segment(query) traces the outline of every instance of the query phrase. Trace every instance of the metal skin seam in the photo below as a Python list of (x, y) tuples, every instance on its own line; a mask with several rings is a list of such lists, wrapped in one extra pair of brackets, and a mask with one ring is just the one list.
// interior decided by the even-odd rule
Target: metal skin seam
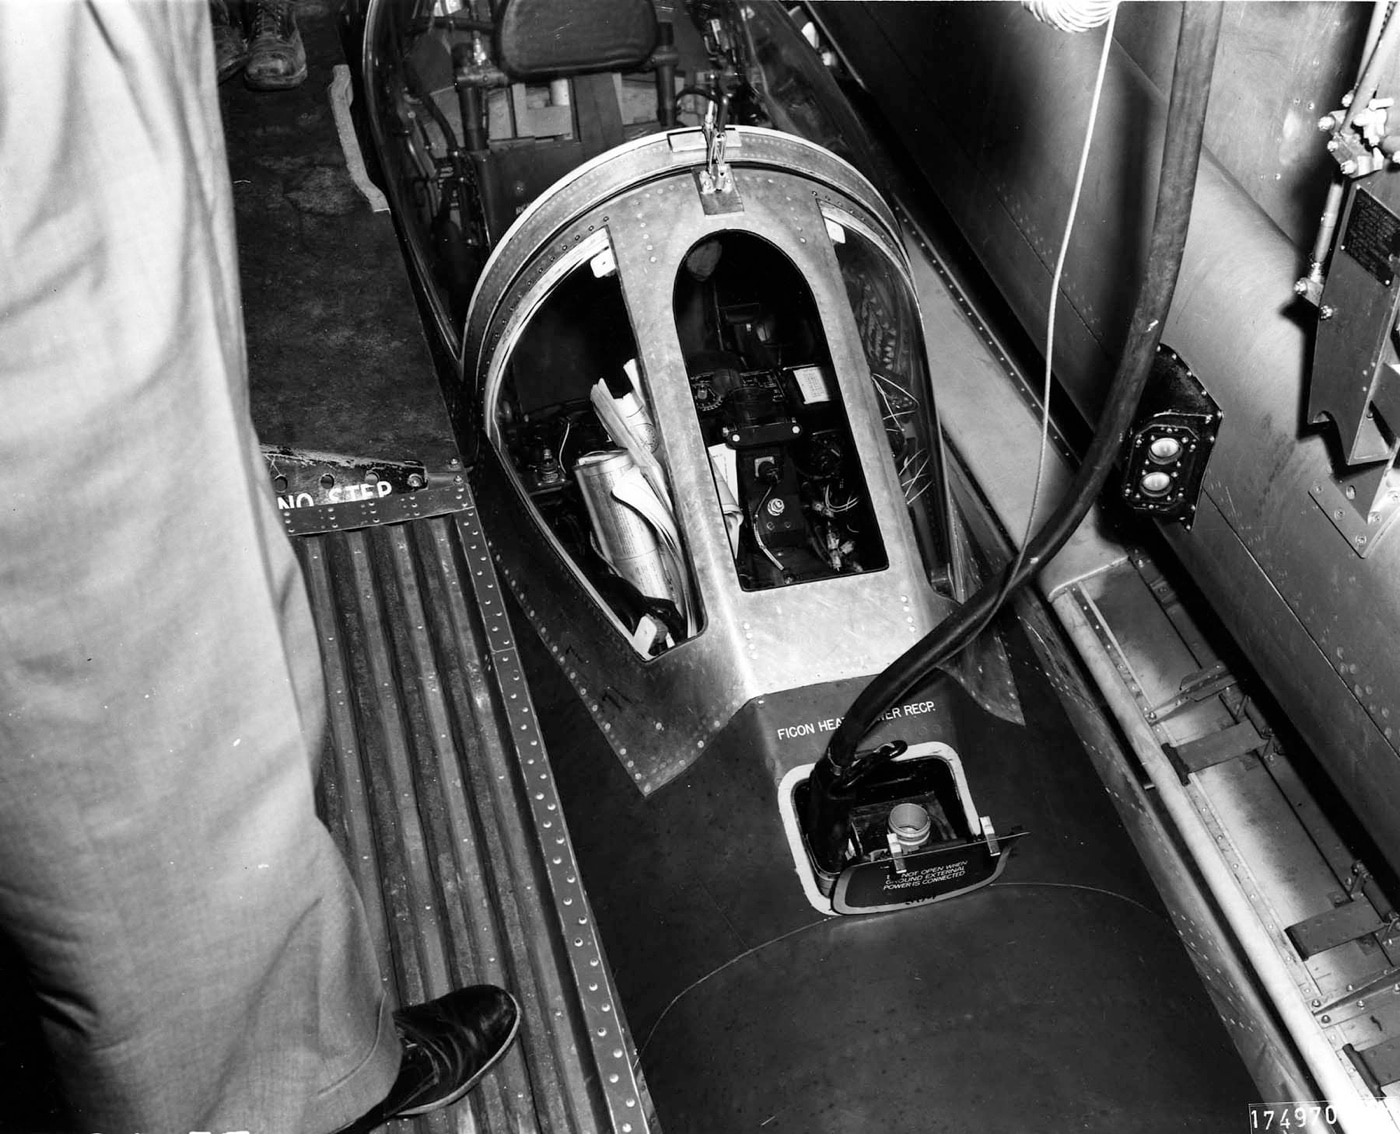
[[(571, 635), (549, 632), (550, 619), (583, 619), (586, 627), (572, 638), (593, 634), (577, 665), (564, 665), (568, 677), (641, 791), (648, 793), (666, 784), (722, 731), (728, 715), (743, 707), (745, 690), (756, 694), (763, 681), (746, 677), (746, 689), (731, 689), (725, 677), (713, 697), (698, 697), (685, 672), (736, 659), (741, 675), (779, 650), (762, 620), (776, 617), (778, 600), (741, 594), (729, 581), (733, 566), (716, 558), (721, 538), (704, 526), (714, 517), (700, 516), (698, 530), (701, 534), (702, 577), (720, 577), (718, 595), (736, 609), (711, 612), (743, 636), (732, 653), (724, 643), (706, 643), (707, 635), (698, 635), (683, 646), (686, 655), (640, 663), (629, 657), (612, 658), (622, 637), (611, 623), (597, 628), (585, 593), (576, 608), (567, 603), (567, 592), (583, 591), (571, 565), (554, 581), (531, 588), (518, 570), (522, 555), (560, 553), (554, 542), (531, 527), (528, 534), (496, 526), (504, 520), (498, 492), (526, 504), (519, 483), (488, 438), (481, 438), (472, 473), (501, 578), (514, 590), (553, 655), (567, 662)], [(623, 203), (658, 227), (667, 219), (674, 193), (691, 183), (675, 176), (692, 162), (689, 153), (670, 154), (665, 136), (614, 154), (614, 160), (629, 159), (635, 166), (614, 170), (605, 162), (572, 185), (585, 193), (585, 202), (556, 200), (541, 208), (536, 224), (517, 230), (517, 250), (488, 267), (484, 280), (471, 313), (465, 358), (489, 357), (504, 350), (514, 320), (507, 312), (537, 291), (558, 259), (575, 257), (578, 245), (594, 236)], [(852, 169), (836, 160), (823, 167), (815, 160), (828, 158), (823, 151), (783, 136), (743, 133), (742, 159), (736, 158), (736, 180), (750, 179), (749, 216), (724, 226), (751, 230), (761, 221), (799, 210), (820, 226), (823, 208), (841, 203), (908, 282), (907, 257), (895, 218), (878, 198), (846, 200), (852, 188), (869, 188)], [(921, 620), (911, 596), (921, 594), (919, 578), (898, 579), (881, 572), (876, 582), (891, 591), (890, 633), (872, 640), (882, 642), (916, 633)], [(679, 719), (650, 722), (673, 742), (665, 743), (633, 715), (589, 691), (603, 688), (610, 676), (624, 701), (653, 700), (668, 704), (673, 693), (683, 697)], [(814, 239), (805, 215), (777, 246), (805, 270), (820, 268), (813, 276), (829, 284), (833, 276), (817, 251), (823, 240)], [(646, 288), (658, 256), (641, 238), (612, 244), (626, 285)], [(870, 454), (880, 452), (883, 436), (862, 437), (861, 460), (868, 482), (886, 484), (888, 499), (903, 498), (892, 467), (872, 467)], [(666, 333), (655, 330), (640, 344), (647, 373), (665, 371), (675, 350)], [(815, 299), (835, 326), (850, 322), (849, 297), (832, 285), (816, 290)], [(792, 599), (799, 610), (836, 603), (836, 595), (849, 590), (849, 580), (823, 580), (821, 593), (801, 594)], [(475, 407), (476, 419), (490, 418), (493, 364), (467, 375), (483, 403)], [(688, 406), (682, 415), (673, 390), (662, 389), (659, 416), (662, 430), (695, 412)], [(900, 511), (887, 525), (900, 538), (897, 565), (904, 572), (915, 562), (911, 532), (906, 541)], [(835, 679), (857, 670), (862, 658), (844, 658), (837, 673), (828, 659), (817, 680)], [(790, 681), (784, 669), (769, 681), (770, 690), (811, 682), (805, 673)], [(807, 159), (814, 167), (792, 174), (781, 170), (780, 162), (795, 163)], [(660, 181), (639, 164), (643, 159), (664, 165)], [(684, 447), (691, 442), (687, 432), (680, 439), (682, 468), (692, 467)], [(869, 673), (886, 651), (874, 645), (865, 649), (873, 658)], [(863, 386), (843, 395), (862, 402), (870, 396)], [(850, 375), (867, 364), (862, 356), (859, 365), (847, 358)], [(785, 186), (792, 176), (800, 181), (801, 194)], [(621, 667), (621, 677), (607, 668), (609, 657)], [(605, 173), (613, 178), (612, 186), (602, 183)], [(705, 232), (714, 225), (697, 222)], [(731, 673), (726, 665), (715, 672)]]
[(525, 785), (572, 972), (582, 1001), (595, 1063), (614, 1129), (621, 1134), (644, 1134), (650, 1129), (637, 1079), (627, 1053), (631, 1043), (622, 1020), (590, 906), (582, 884), (554, 778), (514, 640), (489, 548), (475, 509), (455, 516), (475, 597), (482, 614), (493, 671), (505, 711), (517, 764)]
[(1335, 1105), (1347, 1132), (1394, 1131), (1395, 1124), (1377, 1111), (1351, 1068), (1342, 1065), (1320, 1025), (1299, 999), (1293, 976), (1255, 912), (1187, 790), (1181, 786), (1118, 673), (1093, 624), (1092, 615), (1083, 608), (1078, 586), (1063, 591), (1051, 604), (1147, 772), (1164, 807), (1281, 1018), (1326, 1099)]
[[(973, 330), (983, 342), (1011, 382), (1013, 387), (1026, 406), (1038, 416), (1043, 409), (1039, 395), (1016, 366), (983, 319), (978, 315), (955, 278), (903, 203), (896, 197), (893, 201), (892, 207), (899, 222), (922, 252)], [(1056, 451), (1066, 462), (1077, 466), (1078, 458), (1052, 418), (1050, 425), (1050, 440)]]

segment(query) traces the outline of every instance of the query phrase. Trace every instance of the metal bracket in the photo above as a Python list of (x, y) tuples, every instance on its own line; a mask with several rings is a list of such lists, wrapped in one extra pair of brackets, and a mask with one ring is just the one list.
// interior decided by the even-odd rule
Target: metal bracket
[(1145, 719), (1154, 724), (1158, 723), (1194, 702), (1203, 701), (1233, 686), (1238, 682), (1222, 661), (1183, 678), (1177, 694), (1168, 700), (1145, 711)]
[(725, 158), (729, 137), (728, 131), (718, 121), (713, 101), (701, 127), (707, 154), (706, 168), (694, 172), (703, 211), (707, 215), (741, 212), (745, 209), (735, 186), (732, 170)]
[(982, 832), (991, 858), (999, 857), (1001, 852), (997, 834), (988, 816), (981, 816), (980, 821)]
[(1400, 1080), (1400, 1037), (1396, 1037), (1362, 1050), (1349, 1043), (1343, 1046), (1343, 1050), (1367, 1086), (1377, 1098), (1386, 1099), (1385, 1086)]
[(1189, 782), (1190, 775), (1208, 768), (1231, 761), (1262, 747), (1265, 742), (1251, 721), (1245, 719), (1232, 726), (1179, 745), (1163, 744), (1163, 749), (1183, 784)]
[[(1378, 408), (1383, 419), (1394, 397), (1394, 373), (1388, 364), (1396, 359), (1391, 337), (1400, 303), (1400, 283), (1393, 269), (1400, 245), (1400, 178), (1388, 173), (1352, 187), (1341, 219), (1340, 234), (1324, 286), (1312, 362), (1306, 417), (1313, 423), (1329, 418), (1339, 434), (1342, 458), (1348, 466), (1393, 459), (1398, 449), (1376, 418)], [(1393, 432), (1400, 422), (1386, 421)]]
[(734, 185), (732, 174), (729, 166), (725, 165), (716, 174), (706, 170), (698, 170), (694, 173), (701, 205), (705, 215), (715, 215), (744, 212), (743, 202)]
[(1120, 495), (1130, 508), (1165, 521), (1176, 521), (1189, 531), (1193, 522), (1209, 458), (1215, 445), (1223, 415), (1214, 399), (1182, 359), (1166, 345), (1159, 345), (1153, 365), (1152, 376), (1126, 441)]
[(903, 875), (907, 873), (907, 866), (903, 848), (895, 834), (891, 831), (887, 836), (887, 841), (896, 875)]
[(1368, 1015), (1392, 1017), (1400, 1000), (1400, 968), (1391, 967), (1361, 985), (1349, 986), (1345, 994), (1326, 1003), (1314, 1000), (1311, 1009), (1313, 1016), (1325, 1025), (1338, 1026)]
[(1357, 555), (1365, 559), (1394, 525), (1394, 521), (1400, 514), (1400, 477), (1391, 466), (1373, 466), (1358, 471), (1318, 480), (1311, 485), (1309, 494)]
[(340, 454), (263, 445), (261, 453), (282, 510), (380, 499), (389, 496), (424, 490), (432, 480), (439, 484), (445, 483), (446, 477), (431, 478), (422, 461), (364, 458)]
[(1353, 899), (1323, 913), (1287, 927), (1285, 931), (1303, 961), (1345, 943), (1380, 932), (1386, 925), (1366, 899)]

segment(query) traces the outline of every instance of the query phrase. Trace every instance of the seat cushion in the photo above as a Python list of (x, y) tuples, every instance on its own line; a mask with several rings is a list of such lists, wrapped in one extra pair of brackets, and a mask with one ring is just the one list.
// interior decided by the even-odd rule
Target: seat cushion
[(496, 34), (497, 62), (502, 71), (514, 81), (544, 80), (584, 73), (635, 69), (646, 63), (655, 47), (657, 32), (656, 16), (651, 0), (506, 0), (499, 14)]

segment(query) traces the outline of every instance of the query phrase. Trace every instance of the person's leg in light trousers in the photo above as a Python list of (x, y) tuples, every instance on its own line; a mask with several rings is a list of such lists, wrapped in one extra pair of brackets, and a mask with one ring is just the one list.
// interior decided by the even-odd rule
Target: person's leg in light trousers
[(207, 3), (62, 0), (0, 3), (0, 921), (29, 963), (60, 1072), (82, 1129), (129, 1132), (250, 1130), (262, 1134), (330, 1131), (370, 1108), (390, 1090), (400, 1055), (358, 895), (313, 806), (313, 774), (322, 732), (323, 696), (315, 636), (294, 560), (273, 507), (250, 424), (228, 176), (218, 115)]

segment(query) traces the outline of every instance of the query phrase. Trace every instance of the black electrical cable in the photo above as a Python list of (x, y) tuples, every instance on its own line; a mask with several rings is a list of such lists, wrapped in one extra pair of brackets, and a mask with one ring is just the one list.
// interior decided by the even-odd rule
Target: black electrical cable
[(856, 760), (856, 746), (875, 723), (895, 704), (965, 646), (1012, 592), (1033, 577), (1073, 534), (1104, 486), (1129, 429), (1147, 381), (1175, 288), (1189, 223), (1222, 10), (1218, 2), (1184, 2), (1163, 145), (1163, 159), (1146, 274), (1139, 291), (1126, 343), (1094, 436), (1067, 497), (1031, 541), (1017, 571), (1013, 563), (870, 682), (858, 696), (829, 743), (814, 782), (827, 779), (834, 788), (843, 789), (872, 768)]
[(419, 76), (416, 68), (409, 58), (403, 57), (403, 71), (406, 87), (411, 95), (423, 104), (442, 132), (449, 155), (455, 158), (461, 151), (454, 128), (445, 113), (426, 89)]
[(701, 97), (713, 102), (717, 102), (719, 96), (711, 90), (692, 85), (683, 87), (675, 96), (675, 101), (678, 105), (681, 99), (688, 96)]

